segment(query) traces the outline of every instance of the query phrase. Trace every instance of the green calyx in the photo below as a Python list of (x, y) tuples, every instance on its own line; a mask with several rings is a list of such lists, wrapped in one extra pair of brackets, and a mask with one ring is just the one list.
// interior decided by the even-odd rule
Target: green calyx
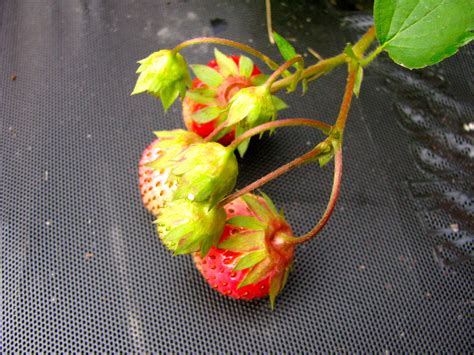
[(336, 152), (341, 149), (342, 143), (342, 138), (343, 136), (341, 131), (337, 129), (333, 129), (330, 133), (328, 139), (325, 141), (321, 142), (318, 146), (322, 152), (314, 159), (319, 161), (320, 167), (324, 166), (331, 161), (334, 157)]
[[(275, 120), (277, 116), (277, 111), (281, 110), (288, 107), (283, 101), (277, 97), (272, 95), (268, 87), (265, 85), (243, 88), (233, 96), (229, 103), (228, 108), (227, 127), (236, 126), (236, 138), (246, 131), (261, 124)], [(243, 156), (249, 144), (249, 139), (239, 145), (238, 150), (241, 156)]]
[(166, 247), (174, 252), (175, 256), (200, 251), (202, 258), (206, 255), (211, 247), (217, 244), (224, 229), (226, 214), (224, 208), (211, 208), (208, 203), (203, 203), (193, 202), (186, 199), (180, 199), (169, 202), (162, 210), (155, 222), (160, 238)]
[(292, 244), (294, 240), (288, 225), (282, 214), (278, 212), (270, 198), (261, 191), (261, 196), (246, 194), (241, 197), (254, 216), (237, 216), (227, 220), (226, 224), (238, 230), (218, 244), (218, 248), (234, 252), (241, 253), (234, 269), (235, 271), (249, 270), (238, 286), (239, 288), (259, 282), (270, 276), (270, 289), (269, 293), (271, 304), (273, 309), (276, 296), (283, 290), (291, 265), (294, 248)]
[(158, 159), (146, 165), (153, 169), (159, 170), (169, 165), (184, 149), (193, 144), (203, 142), (203, 138), (193, 132), (180, 129), (167, 131), (155, 131), (154, 133), (159, 139), (159, 140), (155, 147), (160, 150), (160, 155)]
[(177, 180), (177, 188), (174, 195), (174, 199), (186, 199), (190, 201), (210, 203), (208, 204), (212, 209), (219, 201), (233, 190), (235, 186), (238, 173), (238, 164), (235, 156), (231, 150), (218, 143), (212, 142), (193, 144), (184, 149), (172, 159), (156, 161), (149, 165), (154, 169), (171, 168), (171, 177)]
[(140, 66), (137, 71), (139, 75), (137, 82), (133, 91), (132, 95), (146, 92), (152, 95), (160, 98), (166, 111), (180, 95), (182, 100), (186, 93), (186, 89), (191, 86), (191, 80), (186, 61), (181, 54), (168, 50), (160, 50), (139, 61)]

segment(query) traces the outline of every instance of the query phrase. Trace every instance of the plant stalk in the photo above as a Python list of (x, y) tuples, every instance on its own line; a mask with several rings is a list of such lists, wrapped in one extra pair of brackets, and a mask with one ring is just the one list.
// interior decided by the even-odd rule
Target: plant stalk
[(182, 42), (173, 49), (174, 52), (178, 52), (183, 49), (190, 46), (198, 44), (209, 43), (233, 47), (239, 49), (256, 57), (263, 61), (266, 64), (273, 70), (277, 69), (279, 65), (270, 58), (264, 54), (257, 50), (247, 45), (234, 41), (226, 39), (214, 37), (200, 37), (192, 39)]
[(242, 142), (251, 137), (266, 131), (277, 128), (295, 126), (309, 126), (318, 129), (324, 133), (324, 134), (328, 135), (333, 127), (330, 125), (320, 121), (310, 119), (298, 118), (294, 118), (290, 119), (283, 119), (262, 124), (253, 128), (252, 128), (233, 140), (229, 146), (230, 149), (236, 149)]
[(341, 135), (343, 133), (347, 119), (352, 99), (353, 95), (353, 91), (355, 83), (356, 74), (357, 70), (357, 66), (353, 64), (349, 64), (349, 71), (345, 90), (343, 100), (341, 104), (340, 110), (335, 124), (335, 128), (341, 132)]
[[(328, 73), (337, 67), (347, 62), (347, 56), (343, 53), (335, 56), (321, 61), (305, 69), (298, 80), (308, 79), (311, 80)], [(376, 34), (375, 29), (372, 25), (353, 47), (353, 52), (360, 56), (367, 50), (375, 39)], [(292, 75), (279, 80), (274, 83), (271, 90), (274, 93), (289, 86), (293, 82), (295, 73)]]
[(252, 183), (228, 196), (219, 202), (218, 206), (222, 207), (234, 200), (245, 194), (250, 192), (260, 187), (270, 181), (290, 171), (308, 161), (315, 158), (325, 150), (322, 148), (324, 141), (310, 151), (288, 163), (282, 166)]
[(294, 244), (300, 244), (309, 241), (321, 231), (329, 220), (334, 210), (341, 189), (342, 173), (343, 164), (342, 157), (342, 149), (338, 149), (335, 155), (335, 162), (333, 184), (331, 193), (329, 201), (325, 211), (322, 217), (315, 227), (303, 236), (296, 238), (293, 241)]
[(271, 88), (272, 85), (278, 78), (281, 75), (290, 67), (295, 64), (299, 62), (303, 62), (303, 57), (299, 55), (297, 55), (282, 65), (270, 75), (270, 76), (266, 81), (264, 85), (270, 88)]

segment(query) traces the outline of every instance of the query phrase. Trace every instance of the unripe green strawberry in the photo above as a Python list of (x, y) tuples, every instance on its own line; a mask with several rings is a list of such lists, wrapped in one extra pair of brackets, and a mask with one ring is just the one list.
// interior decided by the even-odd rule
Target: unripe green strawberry
[(194, 143), (203, 142), (202, 138), (195, 133), (183, 130), (173, 130), (171, 131), (159, 131), (154, 133), (160, 138), (154, 140), (143, 152), (139, 164), (139, 184), (142, 200), (147, 210), (155, 216), (159, 213), (159, 209), (163, 207), (165, 203), (173, 198), (177, 183), (170, 175), (171, 169), (167, 168), (153, 169), (149, 164), (155, 161), (164, 162), (176, 157), (183, 149)]
[(233, 150), (214, 142), (204, 142), (191, 145), (169, 160), (159, 159), (148, 165), (155, 170), (165, 169), (170, 168), (170, 175), (169, 179), (174, 179), (177, 184), (173, 199), (187, 199), (198, 202), (207, 202), (212, 207), (234, 189), (238, 173), (238, 164)]
[(158, 234), (166, 247), (174, 252), (175, 255), (192, 253), (198, 251), (203, 255), (207, 254), (212, 245), (216, 245), (223, 231), (226, 217), (224, 208), (211, 208), (209, 204), (198, 202), (193, 202), (187, 199), (179, 199), (167, 203), (165, 207), (161, 209), (156, 221)]
[(179, 96), (183, 99), (187, 88), (191, 86), (191, 81), (186, 61), (181, 55), (170, 50), (160, 50), (139, 61), (140, 66), (136, 72), (140, 74), (132, 95), (146, 92), (152, 95), (160, 98), (166, 111), (177, 98)]
[(224, 206), (227, 216), (226, 224), (217, 247), (211, 247), (209, 252), (205, 257), (198, 252), (193, 255), (195, 264), (210, 286), (225, 295), (233, 298), (249, 300), (269, 296), (273, 307), (276, 297), (285, 285), (286, 281), (294, 256), (294, 238), (290, 227), (282, 215), (277, 212), (272, 202), (266, 195), (258, 196), (251, 194), (247, 194)]

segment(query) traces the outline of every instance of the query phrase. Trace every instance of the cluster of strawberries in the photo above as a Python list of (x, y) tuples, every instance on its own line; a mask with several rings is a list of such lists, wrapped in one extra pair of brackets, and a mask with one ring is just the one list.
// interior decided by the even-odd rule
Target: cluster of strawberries
[[(157, 137), (143, 152), (139, 165), (139, 179), (141, 195), (145, 206), (156, 218), (157, 232), (164, 245), (176, 255), (192, 254), (196, 266), (209, 284), (220, 293), (234, 298), (247, 300), (269, 296), (273, 307), (276, 297), (285, 285), (293, 259), (295, 238), (282, 213), (279, 213), (268, 196), (248, 193), (224, 205), (219, 203), (234, 190), (238, 173), (238, 165), (235, 154), (235, 149), (243, 156), (249, 144), (249, 139), (235, 146), (231, 144), (234, 139), (253, 127), (275, 119), (277, 111), (286, 107), (282, 100), (272, 95), (264, 84), (267, 78), (251, 60), (244, 56), (227, 56), (215, 49), (216, 59), (205, 65), (191, 65), (196, 78), (191, 81), (184, 58), (180, 54), (169, 51), (156, 52), (140, 62), (138, 81), (133, 94), (146, 92), (160, 98), (166, 110), (180, 95), (182, 99), (184, 123), (189, 130), (155, 131)], [(216, 142), (205, 139), (212, 136)]]

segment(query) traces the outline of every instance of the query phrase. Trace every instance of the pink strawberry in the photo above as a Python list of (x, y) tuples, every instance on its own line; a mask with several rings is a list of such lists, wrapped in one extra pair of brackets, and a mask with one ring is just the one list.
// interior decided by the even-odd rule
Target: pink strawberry
[(195, 265), (210, 285), (219, 292), (232, 298), (248, 300), (270, 296), (272, 306), (277, 295), (284, 287), (294, 256), (294, 248), (291, 228), (285, 220), (283, 216), (278, 213), (270, 199), (262, 193), (262, 197), (251, 194), (247, 194), (231, 202), (224, 207), (227, 215), (227, 220), (224, 230), (217, 247), (211, 247), (206, 257), (202, 258), (198, 252), (193, 254)]
[(154, 169), (149, 165), (153, 162), (166, 158), (173, 157), (183, 149), (194, 143), (203, 141), (200, 137), (193, 133), (182, 130), (167, 131), (166, 137), (162, 136), (164, 132), (154, 132), (162, 137), (154, 140), (143, 152), (139, 164), (139, 186), (143, 204), (152, 215), (157, 216), (164, 203), (171, 199), (176, 189), (176, 181), (170, 178), (171, 168)]

